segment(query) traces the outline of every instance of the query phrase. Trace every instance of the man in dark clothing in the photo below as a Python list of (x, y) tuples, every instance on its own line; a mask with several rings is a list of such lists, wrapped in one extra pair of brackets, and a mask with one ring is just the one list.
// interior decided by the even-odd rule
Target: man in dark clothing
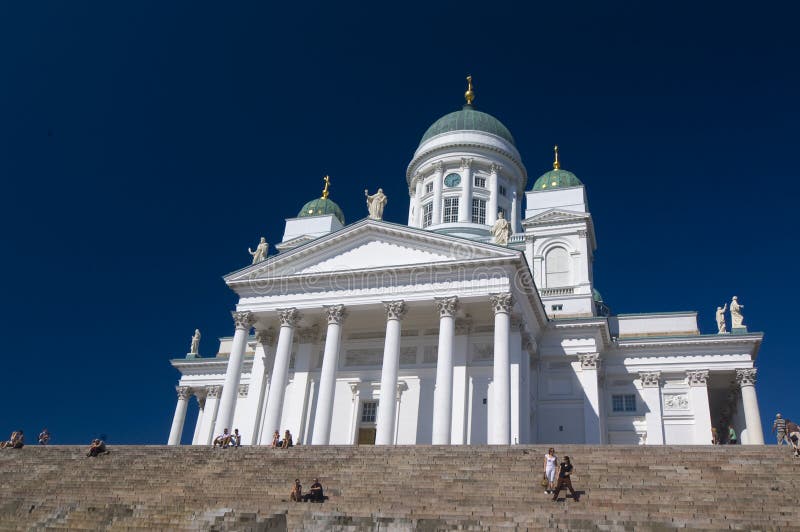
[(786, 423), (787, 437), (794, 451), (794, 456), (796, 457), (800, 456), (800, 427), (795, 423), (787, 418)]
[(303, 501), (320, 502), (324, 502), (323, 486), (319, 483), (319, 479), (315, 477), (313, 485), (312, 483), (309, 493), (303, 496)]
[(570, 462), (569, 456), (565, 456), (560, 466), (558, 482), (552, 500), (553, 502), (557, 501), (561, 489), (566, 487), (572, 495), (574, 501), (578, 502), (578, 495), (573, 488), (571, 481), (571, 475), (573, 472), (573, 467)]

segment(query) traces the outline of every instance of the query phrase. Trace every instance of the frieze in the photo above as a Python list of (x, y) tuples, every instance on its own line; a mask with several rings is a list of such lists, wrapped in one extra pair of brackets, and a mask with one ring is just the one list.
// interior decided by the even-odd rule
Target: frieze
[(664, 394), (664, 410), (689, 410), (689, 402), (687, 394)]

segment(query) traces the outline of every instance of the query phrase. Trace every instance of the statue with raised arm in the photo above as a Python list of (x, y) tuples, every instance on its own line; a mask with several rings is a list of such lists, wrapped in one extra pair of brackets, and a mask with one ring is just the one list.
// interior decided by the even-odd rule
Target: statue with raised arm
[(745, 306), (739, 304), (737, 296), (733, 296), (730, 306), (731, 321), (732, 329), (741, 328), (745, 328), (745, 325), (743, 323), (743, 316), (741, 310)]
[(726, 321), (724, 312), (725, 313), (727, 309), (727, 303), (725, 303), (723, 307), (717, 307), (716, 314), (716, 320), (718, 327), (718, 334), (722, 334), (727, 333)]
[(370, 219), (378, 220), (382, 220), (384, 208), (388, 201), (386, 195), (383, 193), (382, 188), (379, 188), (375, 195), (369, 195), (368, 190), (364, 190)]
[(498, 211), (497, 219), (491, 229), (491, 234), (492, 234), (494, 243), (501, 245), (507, 245), (511, 232), (511, 227), (508, 221), (504, 217), (503, 211)]
[(199, 329), (196, 329), (192, 337), (191, 341), (190, 354), (195, 356), (199, 355), (199, 345), (201, 337), (201, 333), (200, 333)]
[(262, 261), (266, 259), (268, 251), (269, 244), (266, 242), (265, 237), (261, 237), (260, 242), (257, 247), (255, 251), (248, 247), (249, 254), (253, 257), (252, 264), (255, 264)]

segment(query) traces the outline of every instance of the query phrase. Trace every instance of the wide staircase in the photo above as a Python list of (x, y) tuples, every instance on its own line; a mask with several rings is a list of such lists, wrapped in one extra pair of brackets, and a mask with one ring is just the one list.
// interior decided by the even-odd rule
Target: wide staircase
[[(573, 483), (580, 496), (577, 502), (562, 492), (559, 502), (552, 503), (539, 484), (546, 445), (506, 447), (428, 446), (377, 447), (359, 446), (299, 447), (286, 450), (258, 447), (214, 449), (208, 447), (110, 446), (108, 455), (87, 459), (85, 447), (55, 446), (0, 451), (0, 530), (60, 529), (65, 530), (139, 529), (158, 530), (512, 530), (644, 530), (682, 528), (703, 529), (800, 530), (800, 459), (794, 459), (786, 447), (733, 446), (725, 447), (557, 446), (559, 456), (570, 455), (576, 470)], [(329, 499), (321, 504), (288, 502), (292, 481), (298, 477), (307, 491), (314, 477), (319, 477)]]

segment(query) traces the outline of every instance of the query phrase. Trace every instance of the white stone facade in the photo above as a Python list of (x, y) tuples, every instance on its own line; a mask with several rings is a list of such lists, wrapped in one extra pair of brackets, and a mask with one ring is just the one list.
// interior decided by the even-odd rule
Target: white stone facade
[[(407, 226), (367, 219), (342, 227), (331, 215), (289, 219), (279, 254), (230, 274), (224, 280), (238, 295), (232, 338), (222, 338), (215, 357), (174, 359), (171, 364), (181, 372), (175, 415), (168, 442), (177, 445), (184, 430), (192, 430), (192, 444), (207, 445), (225, 428), (238, 428), (244, 444), (270, 444), (274, 430), (290, 430), (298, 444), (507, 444), (524, 443), (711, 444), (711, 427), (732, 424), (745, 444), (763, 444), (755, 387), (755, 361), (762, 338), (760, 333), (700, 335), (695, 312), (611, 316), (594, 291), (592, 268), (596, 239), (583, 185), (526, 192), (527, 174), (514, 144), (491, 133), (470, 130), (441, 133), (421, 143), (407, 171), (410, 199)], [(501, 208), (507, 213), (513, 232), (507, 247), (489, 243), (489, 230)], [(200, 410), (195, 428), (182, 426), (193, 395)], [(455, 214), (448, 198), (457, 198), (461, 209)]]

